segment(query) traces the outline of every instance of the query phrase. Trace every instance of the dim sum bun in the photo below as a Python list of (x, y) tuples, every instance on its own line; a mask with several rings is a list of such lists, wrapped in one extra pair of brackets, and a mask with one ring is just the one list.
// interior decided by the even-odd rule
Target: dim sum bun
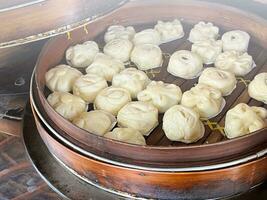
[(197, 141), (203, 137), (204, 135), (205, 129), (203, 124), (200, 120), (199, 118), (199, 114), (197, 112), (190, 108), (185, 107), (181, 105), (176, 105), (167, 110), (168, 111), (164, 114), (163, 121), (163, 130), (167, 138), (172, 141), (177, 141), (185, 143), (192, 143)]
[(228, 51), (220, 54), (216, 59), (215, 63), (215, 67), (224, 70), (229, 71), (233, 73), (237, 76), (244, 76), (250, 72), (254, 66), (254, 63), (252, 57), (246, 53), (240, 53), (236, 51)]
[(211, 23), (210, 22), (206, 23), (202, 21), (200, 21), (200, 22), (195, 25), (194, 25), (193, 29), (191, 29), (188, 40), (193, 43), (197, 42), (198, 41), (207, 40), (211, 40), (209, 39), (215, 40), (218, 38), (219, 34), (219, 28)]
[(82, 73), (76, 69), (71, 67), (67, 65), (59, 65), (55, 67), (46, 72), (45, 76), (46, 86), (52, 91), (67, 92), (71, 92), (72, 90), (73, 85), (77, 78), (78, 79), (81, 75), (82, 77)]
[(131, 26), (123, 27), (125, 26), (119, 25), (113, 25), (108, 28), (106, 33), (105, 34), (104, 39), (106, 43), (107, 43), (114, 39), (121, 39), (132, 40), (135, 34), (135, 29)]
[(188, 91), (184, 92), (183, 97), (182, 95), (181, 105), (194, 109), (195, 111), (199, 113), (200, 117), (205, 118), (211, 118), (215, 116), (220, 113), (225, 104), (225, 102), (220, 91), (214, 88), (207, 85), (201, 84), (197, 84), (196, 86), (192, 88)]
[(158, 46), (150, 44), (141, 44), (143, 45), (139, 45), (135, 46), (131, 54), (131, 61), (136, 64), (137, 68), (141, 70), (147, 70), (155, 68), (161, 67), (163, 61), (162, 56), (162, 52), (160, 48)]
[(159, 32), (161, 40), (161, 43), (165, 43), (173, 41), (181, 38), (184, 37), (184, 32), (183, 27), (181, 23), (178, 19), (176, 19), (172, 21), (162, 22), (164, 21), (158, 21), (154, 28), (155, 30)]
[(199, 75), (203, 68), (203, 63), (201, 58), (198, 54), (185, 50), (179, 50), (172, 54), (167, 69), (168, 72), (174, 76), (180, 77), (186, 79), (191, 79), (195, 78)]
[(113, 76), (117, 74), (125, 68), (124, 64), (120, 61), (113, 58), (107, 55), (100, 53), (98, 54), (97, 54), (94, 61), (91, 65), (86, 68), (86, 73), (91, 74), (95, 74), (102, 77), (106, 80), (110, 82), (112, 81)]
[(107, 81), (102, 77), (95, 74), (87, 74), (80, 77), (74, 82), (73, 89), (73, 94), (80, 97), (85, 101), (88, 103), (93, 103), (98, 93), (105, 88), (108, 87)]
[(261, 73), (255, 76), (255, 77), (249, 85), (248, 88), (248, 92), (250, 97), (259, 101), (261, 101), (266, 104), (267, 104), (267, 73)]
[(93, 110), (95, 111), (85, 112), (82, 113), (73, 120), (73, 124), (93, 134), (97, 135), (102, 136), (106, 133), (110, 131), (116, 124), (116, 118), (112, 115), (109, 113), (103, 111), (97, 110)]
[(228, 111), (226, 115), (225, 122), (225, 133), (228, 138), (234, 138), (238, 137), (243, 136), (266, 127), (267, 111), (266, 109), (259, 107), (251, 107), (246, 104), (242, 103), (240, 103), (233, 108)]
[(234, 30), (232, 31), (231, 31), (224, 33), (222, 37), (223, 45), (223, 51), (237, 51), (242, 53), (247, 52), (247, 51), (249, 44), (250, 38), (249, 34), (243, 31), (239, 30)]
[(103, 50), (105, 54), (110, 56), (116, 59), (122, 61), (120, 62), (125, 62), (129, 61), (132, 49), (133, 49), (133, 45), (132, 42), (126, 39), (113, 39), (105, 45)]
[(133, 41), (134, 45), (147, 44), (159, 45), (161, 42), (161, 37), (158, 31), (157, 31), (153, 29), (146, 29), (142, 31), (135, 34)]
[(74, 46), (69, 47), (66, 52), (66, 60), (69, 65), (76, 68), (84, 68), (88, 66), (93, 62), (94, 58), (99, 51), (99, 48), (96, 42), (92, 41), (87, 41), (82, 44), (78, 44)]
[(71, 121), (77, 116), (83, 112), (87, 111), (88, 106), (87, 105), (85, 101), (82, 98), (78, 97), (66, 92), (53, 92), (48, 96), (47, 100), (51, 107), (64, 118)]
[(147, 102), (152, 104), (158, 109), (160, 113), (163, 113), (171, 107), (179, 103), (181, 99), (182, 95), (182, 93), (181, 89), (177, 86), (173, 84), (168, 84), (161, 81), (152, 81), (147, 87), (146, 89), (140, 92), (139, 92), (137, 97), (139, 101), (142, 101)]
[(132, 99), (136, 99), (138, 93), (146, 88), (147, 85), (149, 84), (150, 80), (146, 74), (142, 71), (138, 70), (135, 68), (127, 68), (120, 73), (115, 75), (112, 81), (112, 86), (116, 87), (120, 87), (125, 89), (129, 91), (131, 95)]
[(212, 67), (209, 67), (204, 70), (199, 78), (199, 83), (203, 84), (208, 85), (217, 89), (220, 90), (223, 96), (227, 96), (231, 94), (232, 92), (236, 87), (237, 82), (236, 78), (234, 74), (228, 71), (223, 70)]
[(127, 89), (114, 87), (111, 86), (101, 91), (97, 96), (95, 100), (94, 105), (95, 109), (102, 110), (104, 110), (110, 113), (115, 116), (117, 116), (119, 110), (125, 105), (131, 101), (131, 96)]
[(218, 55), (222, 52), (222, 41), (220, 40), (214, 41), (216, 40), (201, 40), (203, 41), (198, 41), (193, 44), (191, 50), (199, 55), (202, 59), (203, 63), (208, 64), (213, 64)]
[(141, 133), (146, 136), (148, 136), (151, 132), (158, 124), (158, 111), (156, 107), (149, 103), (139, 101), (135, 101), (127, 104), (118, 112), (117, 121), (118, 119), (118, 125), (119, 127), (123, 127), (132, 128), (137, 130)]

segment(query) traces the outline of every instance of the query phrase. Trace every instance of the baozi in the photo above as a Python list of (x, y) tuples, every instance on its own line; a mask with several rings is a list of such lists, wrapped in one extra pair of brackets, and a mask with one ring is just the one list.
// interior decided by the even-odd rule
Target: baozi
[(160, 113), (164, 113), (168, 109), (173, 106), (178, 104), (180, 101), (182, 96), (182, 92), (180, 88), (174, 84), (170, 84), (164, 83), (161, 81), (152, 81), (147, 87), (146, 89), (140, 92), (139, 92), (137, 97), (139, 101), (143, 101), (146, 102), (151, 103), (158, 109)]
[(134, 45), (145, 44), (150, 44), (159, 45), (161, 42), (161, 38), (159, 32), (153, 29), (146, 29), (142, 31), (135, 34), (133, 41)]
[(104, 110), (110, 113), (115, 116), (116, 116), (119, 110), (125, 105), (129, 102), (131, 101), (131, 96), (129, 92), (126, 89), (122, 88), (113, 87), (111, 86), (101, 91), (96, 97), (94, 104), (95, 109), (102, 110)]
[(211, 64), (215, 62), (215, 60), (217, 57), (222, 51), (222, 41), (220, 40), (214, 41), (216, 40), (201, 40), (203, 41), (198, 41), (193, 44), (191, 50), (196, 53), (202, 58), (203, 62), (203, 63), (207, 64)]
[(223, 70), (212, 67), (209, 67), (204, 70), (199, 78), (199, 83), (203, 84), (208, 85), (217, 89), (220, 90), (223, 96), (226, 96), (232, 93), (232, 92), (236, 87), (237, 82), (236, 78), (234, 74), (228, 71)]
[(214, 88), (207, 85), (201, 84), (197, 84), (196, 86), (190, 89), (190, 90), (183, 93), (181, 101), (181, 105), (191, 108), (197, 112), (199, 113), (200, 117), (205, 118), (211, 118), (215, 116), (220, 113), (225, 104), (225, 102), (220, 91)]
[(95, 111), (85, 112), (82, 113), (74, 119), (72, 123), (77, 126), (93, 134), (97, 135), (102, 136), (106, 133), (110, 131), (116, 124), (116, 118), (112, 115), (106, 112), (98, 110), (93, 110)]
[(249, 85), (248, 88), (248, 92), (250, 97), (259, 101), (261, 101), (266, 104), (267, 104), (267, 73), (261, 73), (255, 76), (255, 77)]
[(137, 130), (143, 134), (143, 135), (148, 136), (151, 132), (158, 124), (158, 111), (156, 107), (149, 103), (139, 101), (135, 101), (127, 104), (118, 112), (117, 121), (118, 119), (118, 125), (119, 127), (123, 127), (132, 128)]
[(132, 144), (141, 145), (146, 145), (146, 142), (144, 136), (138, 131), (134, 129), (130, 128), (116, 128), (111, 132), (109, 132), (104, 135), (104, 137), (115, 140)]
[(210, 22), (206, 23), (202, 21), (198, 22), (200, 23), (194, 25), (193, 29), (191, 29), (188, 40), (193, 43), (196, 43), (194, 42), (210, 39), (216, 40), (218, 38), (219, 34), (219, 28), (211, 23)]
[(113, 77), (112, 84), (112, 86), (116, 87), (120, 87), (125, 89), (129, 91), (131, 95), (132, 99), (134, 99), (136, 98), (138, 93), (146, 88), (147, 85), (149, 84), (150, 80), (146, 74), (142, 71), (138, 70), (135, 68), (128, 68), (117, 74)]
[(78, 44), (74, 46), (69, 47), (66, 52), (66, 59), (67, 63), (73, 67), (80, 68), (84, 68), (88, 66), (93, 62), (94, 58), (99, 51), (99, 48), (96, 42), (92, 41), (87, 41), (82, 44)]
[(224, 70), (229, 71), (233, 73), (237, 76), (244, 76), (250, 72), (254, 66), (254, 63), (252, 57), (246, 53), (240, 53), (236, 51), (228, 51), (221, 53), (216, 59), (215, 63), (215, 67)]
[(105, 54), (110, 56), (116, 59), (122, 61), (120, 62), (125, 62), (129, 61), (132, 49), (133, 49), (133, 45), (132, 42), (126, 39), (113, 39), (105, 45), (103, 50)]
[(223, 51), (233, 51), (231, 50), (237, 51), (242, 53), (247, 52), (247, 51), (249, 44), (250, 37), (249, 34), (243, 31), (239, 30), (235, 30), (227, 32), (222, 35), (223, 47)]
[(81, 76), (82, 76), (82, 73), (76, 69), (71, 67), (67, 65), (59, 65), (55, 67), (46, 72), (45, 77), (46, 85), (51, 91), (68, 92), (72, 91), (72, 88), (75, 81)]
[(225, 133), (228, 139), (229, 138), (234, 138), (246, 135), (253, 132), (261, 129), (266, 127), (267, 125), (266, 121), (267, 119), (267, 110), (261, 107), (251, 107), (246, 104), (242, 103), (240, 103), (233, 108), (228, 111), (226, 115), (225, 122)]
[(86, 73), (91, 74), (96, 74), (103, 77), (108, 81), (111, 82), (114, 75), (117, 74), (125, 68), (124, 64), (120, 61), (113, 58), (107, 55), (100, 53), (98, 54), (97, 54), (93, 63), (86, 69)]
[(196, 53), (185, 50), (179, 50), (172, 54), (172, 55), (170, 58), (170, 60), (167, 69), (168, 72), (173, 75), (179, 77), (186, 79), (192, 79), (198, 76), (202, 70), (203, 68), (203, 63), (201, 57), (197, 54)]
[(47, 100), (51, 107), (58, 113), (66, 119), (71, 121), (76, 117), (83, 112), (87, 111), (88, 106), (87, 105), (85, 101), (82, 98), (78, 97), (66, 92), (53, 92), (48, 96)]
[(203, 124), (200, 120), (199, 118), (199, 114), (197, 112), (190, 108), (185, 107), (181, 105), (175, 105), (166, 111), (163, 118), (163, 130), (167, 138), (172, 141), (177, 141), (185, 143), (192, 143), (197, 141), (203, 137), (204, 135), (205, 129)]
[(182, 24), (181, 23), (178, 19), (174, 19), (176, 20), (164, 22), (162, 21), (158, 21), (154, 28), (155, 30), (159, 32), (161, 39), (161, 43), (165, 43), (173, 41), (181, 38), (184, 37), (184, 33)]
[(162, 56), (162, 52), (160, 48), (156, 45), (150, 44), (143, 44), (135, 46), (131, 54), (131, 61), (136, 64), (137, 68), (141, 70), (147, 70), (155, 68), (161, 67), (163, 61)]
[(105, 88), (108, 87), (107, 81), (102, 77), (95, 74), (87, 74), (80, 77), (74, 82), (73, 89), (73, 94), (80, 97), (85, 101), (88, 103), (93, 103), (98, 93)]
[(113, 25), (108, 28), (106, 33), (105, 34), (104, 39), (106, 43), (107, 43), (114, 39), (121, 39), (132, 40), (135, 34), (135, 29), (131, 26), (123, 27), (125, 26), (119, 25)]

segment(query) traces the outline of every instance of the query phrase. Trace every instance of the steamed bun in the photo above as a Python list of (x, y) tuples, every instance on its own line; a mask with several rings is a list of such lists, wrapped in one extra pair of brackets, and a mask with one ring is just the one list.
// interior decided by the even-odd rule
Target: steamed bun
[(157, 30), (151, 29), (146, 29), (142, 31), (135, 34), (133, 41), (134, 45), (145, 44), (150, 44), (159, 45), (161, 41), (161, 39), (160, 35)]
[(132, 49), (133, 49), (133, 45), (132, 42), (126, 39), (113, 39), (105, 45), (103, 50), (105, 54), (110, 56), (116, 59), (122, 61), (120, 62), (125, 62), (129, 61)]
[(72, 88), (74, 83), (82, 74), (81, 72), (76, 69), (71, 67), (67, 65), (59, 65), (55, 67), (46, 72), (45, 77), (46, 85), (51, 91), (68, 92), (72, 91)]
[(223, 45), (223, 51), (237, 51), (242, 53), (247, 52), (247, 51), (249, 44), (250, 37), (249, 34), (243, 31), (239, 30), (234, 30), (232, 31), (231, 31), (224, 33), (222, 37)]
[(158, 109), (160, 113), (162, 113), (166, 112), (166, 110), (180, 102), (182, 96), (182, 92), (180, 88), (174, 84), (170, 84), (164, 83), (161, 81), (152, 81), (147, 87), (146, 89), (140, 92), (139, 92), (137, 97), (139, 101), (143, 101), (146, 102), (151, 103)]
[(248, 88), (248, 92), (250, 97), (259, 101), (261, 101), (266, 104), (267, 104), (267, 73), (261, 73), (255, 76), (255, 77), (249, 85)]
[(203, 63), (201, 57), (197, 54), (196, 53), (185, 50), (181, 50), (177, 51), (171, 55), (169, 63), (167, 69), (168, 72), (174, 76), (180, 77), (186, 79), (192, 79), (198, 76), (201, 71), (203, 67)]
[(135, 101), (127, 104), (118, 112), (117, 121), (118, 119), (118, 125), (119, 127), (123, 127), (132, 128), (137, 130), (143, 134), (143, 135), (148, 136), (151, 132), (158, 124), (158, 111), (156, 107), (149, 103), (139, 101)]
[(211, 118), (215, 116), (220, 113), (225, 103), (225, 102), (220, 91), (214, 88), (207, 85), (201, 84), (197, 84), (196, 86), (192, 88), (188, 91), (184, 92), (183, 97), (182, 95), (181, 105), (188, 107), (193, 109), (200, 114), (200, 117), (207, 118)]
[(87, 41), (82, 44), (78, 44), (74, 46), (69, 47), (66, 52), (66, 59), (67, 63), (73, 67), (80, 68), (84, 68), (88, 66), (93, 62), (94, 58), (99, 51), (99, 48), (96, 42), (92, 41)]
[(119, 110), (125, 105), (129, 102), (131, 101), (131, 96), (129, 92), (126, 89), (122, 88), (113, 87), (111, 86), (101, 91), (96, 97), (94, 104), (95, 109), (102, 110), (104, 110), (110, 113), (115, 116), (116, 116)]
[(227, 51), (218, 55), (217, 59), (216, 57), (215, 66), (216, 68), (232, 72), (233, 73), (237, 76), (244, 76), (250, 72), (254, 66), (253, 60), (251, 56), (246, 53), (240, 53), (236, 51)]
[(176, 105), (167, 110), (168, 111), (164, 114), (163, 121), (163, 130), (167, 138), (172, 141), (177, 141), (185, 143), (192, 143), (197, 141), (203, 137), (204, 135), (205, 129), (203, 124), (200, 120), (199, 118), (199, 114), (192, 109), (190, 108), (185, 107), (181, 105)]
[(114, 75), (118, 74), (121, 71), (126, 68), (125, 67), (124, 64), (120, 61), (113, 58), (107, 55), (101, 53), (97, 54), (94, 61), (91, 65), (86, 68), (86, 73), (91, 74), (95, 74), (104, 78), (108, 81), (111, 82)]
[(116, 118), (112, 115), (106, 112), (98, 110), (93, 110), (95, 111), (85, 112), (81, 113), (80, 115), (75, 118), (74, 119), (72, 123), (77, 126), (93, 134), (97, 135), (102, 136), (106, 133), (110, 131), (115, 126), (116, 122)]
[(78, 97), (66, 92), (53, 92), (48, 96), (47, 100), (51, 107), (64, 118), (71, 121), (81, 113), (86, 111), (88, 107), (86, 103), (82, 98)]
[(266, 121), (267, 117), (267, 110), (263, 108), (259, 107), (251, 107), (246, 104), (242, 103), (240, 103), (233, 108), (228, 111), (226, 115), (225, 122), (225, 133), (228, 138), (234, 138), (242, 136), (248, 134), (266, 127), (267, 125)]
[(141, 70), (147, 70), (155, 68), (161, 67), (163, 61), (162, 56), (162, 52), (160, 48), (158, 46), (150, 44), (141, 44), (143, 45), (139, 45), (135, 46), (131, 54), (131, 61), (136, 64), (137, 68)]
[(211, 64), (215, 62), (215, 60), (220, 53), (222, 52), (222, 41), (220, 40), (214, 41), (216, 40), (201, 40), (203, 41), (198, 41), (193, 44), (192, 47), (192, 52), (196, 53), (202, 58), (203, 62), (203, 63), (207, 64)]
[(237, 82), (236, 78), (234, 74), (228, 71), (223, 70), (212, 67), (209, 67), (204, 70), (199, 78), (199, 83), (205, 84), (220, 90), (223, 96), (226, 96), (232, 93), (232, 92), (236, 87)]
[(87, 74), (80, 77), (74, 82), (73, 89), (73, 94), (80, 97), (85, 101), (88, 103), (93, 103), (98, 93), (105, 88), (108, 87), (107, 81), (102, 77), (95, 74)]
[(104, 39), (106, 43), (107, 43), (114, 39), (121, 39), (132, 40), (135, 34), (135, 29), (131, 26), (123, 27), (125, 26), (119, 25), (113, 25), (108, 28), (106, 33), (105, 34)]
[(218, 38), (219, 34), (219, 28), (211, 23), (210, 22), (206, 23), (202, 21), (201, 20), (198, 24), (194, 25), (193, 29), (191, 29), (188, 40), (193, 43), (198, 42), (196, 41), (209, 40), (209, 39), (216, 40)]
[(179, 39), (183, 37), (184, 35), (183, 27), (181, 23), (178, 19), (174, 19), (176, 20), (164, 22), (162, 21), (158, 21), (154, 28), (155, 30), (159, 32), (161, 40), (161, 43), (165, 43), (173, 41), (177, 39)]
[(115, 75), (112, 81), (112, 86), (116, 87), (120, 87), (125, 89), (129, 91), (131, 95), (132, 99), (135, 99), (140, 91), (144, 90), (150, 81), (150, 80), (144, 72), (136, 69), (137, 68), (127, 68), (120, 73)]

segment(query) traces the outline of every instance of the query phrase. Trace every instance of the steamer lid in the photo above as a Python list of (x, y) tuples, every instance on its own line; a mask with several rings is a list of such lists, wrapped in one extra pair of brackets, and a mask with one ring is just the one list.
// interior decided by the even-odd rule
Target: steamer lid
[(0, 0), (0, 23), (1, 27), (0, 42), (0, 48), (15, 46), (50, 37), (67, 32), (77, 27), (81, 26), (116, 9), (125, 4), (129, 0), (61, 0), (8, 0), (10, 1)]

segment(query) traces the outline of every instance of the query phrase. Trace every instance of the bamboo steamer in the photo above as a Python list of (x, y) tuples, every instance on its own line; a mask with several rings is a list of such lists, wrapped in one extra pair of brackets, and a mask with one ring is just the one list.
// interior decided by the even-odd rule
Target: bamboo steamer
[[(86, 152), (92, 153), (107, 158), (111, 158), (117, 161), (122, 161), (129, 164), (154, 167), (154, 165), (163, 167), (170, 166), (197, 166), (205, 164), (213, 164), (219, 161), (230, 161), (250, 154), (267, 146), (267, 128), (263, 129), (246, 136), (231, 140), (227, 140), (221, 133), (220, 128), (224, 126), (225, 113), (232, 107), (241, 102), (248, 103), (249, 105), (266, 106), (261, 103), (254, 100), (250, 99), (247, 93), (246, 80), (252, 80), (255, 75), (259, 73), (267, 70), (266, 60), (267, 34), (267, 22), (260, 18), (233, 8), (216, 4), (191, 1), (187, 2), (183, 1), (171, 1), (165, 2), (154, 0), (155, 1), (148, 0), (146, 1), (133, 1), (123, 6), (119, 9), (105, 16), (90, 23), (88, 26), (92, 27), (89, 32), (85, 32), (81, 27), (71, 32), (71, 38), (64, 35), (59, 36), (48, 41), (44, 47), (39, 57), (35, 70), (35, 79), (36, 83), (33, 84), (33, 100), (43, 119), (61, 136), (77, 146)], [(197, 81), (196, 79), (186, 81), (170, 75), (166, 72), (166, 65), (168, 61), (168, 55), (178, 49), (190, 49), (191, 45), (186, 39), (193, 24), (201, 20), (210, 21), (219, 26), (222, 32), (234, 29), (240, 29), (246, 31), (252, 36), (248, 52), (252, 55), (257, 65), (251, 72), (239, 81), (236, 90), (228, 97), (226, 97), (226, 105), (222, 112), (217, 116), (206, 122), (206, 130), (204, 138), (196, 143), (188, 145), (177, 142), (171, 142), (165, 137), (160, 125), (153, 131), (147, 139), (148, 146), (140, 146), (127, 144), (90, 134), (83, 130), (75, 126), (57, 114), (51, 107), (46, 100), (46, 92), (44, 76), (45, 72), (60, 63), (65, 63), (64, 58), (65, 50), (71, 45), (90, 39), (96, 40), (100, 45), (103, 45), (103, 32), (108, 26), (113, 24), (134, 25), (138, 31), (148, 27), (152, 27), (158, 19), (165, 20), (166, 19), (183, 18), (183, 22), (186, 35), (183, 39), (163, 45), (162, 49), (165, 54), (165, 60), (164, 65), (159, 73), (155, 74), (148, 72), (150, 78), (176, 84), (180, 86), (183, 91), (190, 89)], [(214, 129), (212, 123), (216, 125)]]
[[(226, 197), (242, 193), (259, 184), (267, 179), (267, 128), (263, 129), (243, 137), (227, 140), (221, 133), (219, 127), (223, 127), (226, 112), (240, 102), (248, 103), (250, 105), (267, 107), (267, 106), (248, 97), (246, 85), (246, 80), (252, 80), (255, 75), (267, 70), (266, 58), (267, 48), (267, 22), (260, 18), (233, 8), (216, 4), (191, 1), (177, 1), (171, 0), (167, 2), (155, 0), (136, 0), (126, 4), (119, 9), (99, 19), (92, 21), (89, 25), (91, 31), (87, 32), (82, 28), (74, 29), (69, 36), (62, 35), (49, 40), (39, 56), (33, 76), (30, 90), (31, 94), (30, 99), (38, 131), (49, 150), (57, 159), (63, 165), (78, 177), (102, 189), (130, 198), (177, 199), (205, 199)], [(184, 91), (189, 89), (196, 83), (197, 79), (186, 81), (172, 76), (166, 73), (166, 64), (168, 60), (168, 55), (177, 49), (190, 49), (190, 44), (186, 39), (193, 24), (201, 20), (210, 21), (219, 26), (222, 32), (233, 29), (239, 29), (247, 31), (252, 36), (248, 52), (252, 55), (257, 66), (246, 76), (241, 79), (232, 95), (226, 98), (226, 105), (222, 113), (206, 122), (206, 130), (204, 138), (193, 144), (186, 145), (181, 143), (168, 141), (159, 125), (146, 140), (148, 146), (138, 146), (115, 141), (91, 134), (73, 125), (59, 115), (51, 108), (46, 100), (47, 92), (45, 86), (44, 73), (60, 63), (64, 63), (65, 50), (71, 45), (88, 40), (95, 40), (103, 47), (103, 33), (108, 26), (113, 24), (134, 25), (137, 31), (148, 27), (152, 27), (158, 19), (165, 20), (165, 19), (182, 18), (186, 34), (185, 38), (162, 46), (165, 57), (164, 64), (161, 71), (157, 73), (146, 72), (150, 78), (176, 84)], [(217, 127), (211, 127), (213, 123)]]

